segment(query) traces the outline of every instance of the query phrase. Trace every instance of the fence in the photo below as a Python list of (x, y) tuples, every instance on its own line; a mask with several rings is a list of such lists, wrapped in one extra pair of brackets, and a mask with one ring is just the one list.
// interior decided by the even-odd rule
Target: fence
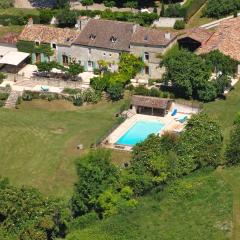
[(203, 108), (203, 103), (202, 103), (195, 101), (190, 101), (182, 99), (176, 99), (174, 100), (176, 104), (182, 105), (190, 108), (193, 109), (197, 110), (197, 112), (201, 112)]

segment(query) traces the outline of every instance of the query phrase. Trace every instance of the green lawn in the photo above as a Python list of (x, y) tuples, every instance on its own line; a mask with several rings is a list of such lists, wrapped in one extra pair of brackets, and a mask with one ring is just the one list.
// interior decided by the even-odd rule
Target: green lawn
[(229, 134), (233, 124), (235, 118), (237, 113), (240, 112), (240, 83), (237, 83), (234, 90), (233, 90), (227, 95), (227, 99), (225, 100), (217, 100), (213, 102), (208, 103), (204, 105), (204, 111), (205, 111), (211, 116), (218, 120), (222, 128), (223, 133), (225, 141), (229, 138)]
[(201, 16), (203, 15), (202, 13), (205, 6), (205, 5), (201, 8), (200, 8), (198, 12), (194, 15), (192, 17), (188, 22), (186, 26), (186, 28), (195, 28), (208, 23), (214, 21), (214, 19), (209, 18)]
[[(68, 235), (67, 240), (127, 240), (131, 239), (138, 240), (201, 240), (205, 239), (212, 240), (225, 240), (230, 239), (232, 230), (232, 192), (231, 188), (218, 171), (210, 172), (196, 173), (177, 182), (176, 188), (170, 187), (163, 193), (156, 194), (140, 199), (138, 208), (131, 212), (120, 215), (98, 222), (94, 222), (85, 228), (73, 231)], [(237, 172), (240, 173), (240, 168)]]
[(40, 100), (31, 102), (24, 102), (18, 110), (12, 110), (0, 109), (0, 116), (1, 126), (0, 137), (1, 141), (0, 146), (0, 176), (9, 177), (12, 184), (33, 186), (38, 188), (45, 193), (60, 196), (70, 196), (72, 187), (75, 177), (75, 173), (74, 162), (76, 157), (83, 153), (75, 148), (79, 144), (83, 144), (86, 149), (99, 138), (107, 132), (116, 121), (115, 115), (122, 103), (101, 103), (94, 105), (78, 108), (74, 107), (71, 103), (63, 101), (48, 102)]

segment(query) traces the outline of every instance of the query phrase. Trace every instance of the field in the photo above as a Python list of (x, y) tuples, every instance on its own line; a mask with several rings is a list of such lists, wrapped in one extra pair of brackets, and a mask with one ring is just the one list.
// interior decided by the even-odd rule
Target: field
[[(0, 109), (1, 128), (0, 135), (1, 142), (0, 145), (0, 176), (9, 177), (12, 184), (33, 186), (38, 188), (46, 194), (53, 194), (59, 196), (69, 196), (75, 177), (74, 160), (83, 153), (75, 148), (79, 144), (83, 144), (86, 149), (100, 137), (106, 133), (116, 121), (115, 114), (118, 112), (121, 102), (112, 104), (110, 103), (100, 103), (95, 105), (79, 108), (74, 107), (71, 103), (63, 101), (50, 102), (37, 100), (32, 102), (24, 102), (18, 110), (10, 110)], [(116, 160), (117, 163), (122, 164), (120, 162)], [(117, 151), (116, 155), (120, 154)], [(126, 158), (129, 158), (125, 153)]]

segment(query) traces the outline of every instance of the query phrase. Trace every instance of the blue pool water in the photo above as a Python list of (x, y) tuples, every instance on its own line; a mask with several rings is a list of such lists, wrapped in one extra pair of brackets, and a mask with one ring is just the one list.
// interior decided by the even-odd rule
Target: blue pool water
[(163, 124), (158, 121), (138, 121), (117, 141), (117, 144), (127, 145), (131, 145), (132, 146), (143, 141), (151, 134), (157, 134), (164, 126)]

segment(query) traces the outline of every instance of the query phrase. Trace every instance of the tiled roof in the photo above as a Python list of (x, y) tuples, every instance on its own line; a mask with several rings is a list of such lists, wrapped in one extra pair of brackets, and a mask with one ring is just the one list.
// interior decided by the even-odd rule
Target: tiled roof
[(200, 49), (199, 47), (198, 53), (201, 54), (207, 53), (211, 51), (219, 49), (217, 50), (221, 51), (224, 54), (229, 56), (238, 61), (240, 61), (240, 17), (236, 18), (234, 18), (229, 20), (223, 21), (219, 26), (216, 31), (209, 39)]
[(107, 20), (95, 19), (91, 19), (78, 37), (74, 43), (75, 44), (83, 45), (88, 46), (95, 47), (104, 48), (122, 51), (129, 51), (129, 47), (131, 38), (132, 37), (134, 24), (125, 22)]
[(136, 43), (137, 44), (145, 45), (162, 46), (166, 46), (170, 43), (175, 39), (176, 39), (177, 35), (176, 33), (172, 33), (160, 30), (142, 27), (138, 26), (132, 37), (131, 42), (132, 44)]
[(0, 38), (0, 43), (10, 44), (14, 45), (18, 42), (17, 41), (19, 34), (15, 33), (14, 33), (8, 32), (10, 33), (7, 33), (1, 37)]
[(132, 98), (132, 104), (136, 106), (139, 106), (153, 108), (163, 109), (167, 109), (170, 102), (172, 102), (172, 100), (164, 98), (152, 97), (136, 95), (135, 94)]
[(209, 31), (202, 28), (194, 28), (196, 29), (191, 29), (186, 31), (186, 33), (180, 36), (179, 39), (190, 38), (197, 41), (202, 44), (203, 44), (211, 37), (213, 33)]
[(32, 41), (37, 41), (45, 43), (51, 43), (53, 42), (60, 45), (71, 45), (71, 44), (77, 37), (80, 33), (81, 32), (67, 28), (58, 28), (37, 24), (29, 24), (31, 25), (26, 25), (19, 37), (19, 40)]

